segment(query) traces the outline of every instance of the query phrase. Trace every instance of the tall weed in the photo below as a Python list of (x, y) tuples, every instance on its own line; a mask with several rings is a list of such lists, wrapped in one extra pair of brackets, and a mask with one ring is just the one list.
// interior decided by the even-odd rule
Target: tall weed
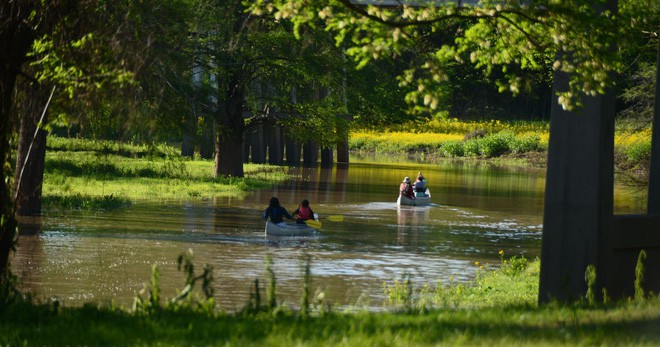
[(634, 284), (635, 292), (635, 300), (644, 300), (646, 295), (644, 287), (645, 279), (645, 263), (647, 255), (645, 250), (641, 250), (639, 254), (635, 270), (635, 280)]

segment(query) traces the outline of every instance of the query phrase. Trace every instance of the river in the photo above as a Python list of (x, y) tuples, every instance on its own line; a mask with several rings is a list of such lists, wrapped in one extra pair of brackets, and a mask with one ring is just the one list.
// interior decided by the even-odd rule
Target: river
[[(271, 190), (254, 191), (241, 198), (158, 200), (137, 201), (129, 208), (111, 211), (52, 213), (42, 217), (42, 229), (35, 235), (21, 235), (12, 265), (21, 287), (44, 301), (56, 299), (66, 305), (79, 305), (89, 302), (129, 307), (138, 293), (150, 281), (152, 264), (159, 266), (162, 296), (172, 297), (183, 287), (184, 277), (176, 268), (176, 258), (191, 249), (198, 274), (206, 263), (213, 267), (215, 295), (220, 308), (231, 311), (243, 308), (258, 277), (262, 285), (268, 282), (264, 260), (270, 255), (277, 282), (278, 301), (296, 307), (302, 292), (302, 273), (306, 258), (310, 259), (313, 292), (323, 292), (326, 301), (337, 307), (380, 308), (383, 301), (383, 285), (409, 275), (415, 287), (470, 280), (475, 276), (475, 262), (497, 266), (500, 260), (499, 250), (507, 256), (522, 255), (531, 259), (540, 255), (545, 169), (505, 166), (470, 160), (441, 160), (430, 163), (407, 159), (354, 157), (350, 165), (337, 165), (330, 169), (289, 168), (292, 179)], [(265, 237), (261, 215), (273, 195), (291, 212), (306, 198), (324, 225), (317, 237)], [(404, 176), (415, 177), (418, 171), (423, 171), (432, 195), (432, 205), (417, 207), (397, 207), (398, 186)], [(645, 191), (617, 185), (615, 189), (615, 212), (631, 213), (643, 211), (646, 201)]]

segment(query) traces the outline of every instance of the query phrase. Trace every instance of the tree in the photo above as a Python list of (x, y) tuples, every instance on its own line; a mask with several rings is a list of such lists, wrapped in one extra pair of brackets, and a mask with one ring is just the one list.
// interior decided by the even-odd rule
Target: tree
[[(8, 179), (11, 175), (9, 162), (10, 158), (10, 137), (16, 124), (10, 116), (13, 103), (13, 96), (16, 80), (21, 71), (21, 67), (27, 59), (27, 55), (35, 35), (34, 22), (30, 20), (29, 15), (32, 11), (40, 10), (41, 2), (37, 1), (3, 1), (0, 5), (0, 146), (2, 165), (0, 172), (0, 288), (6, 288), (9, 254), (13, 247), (16, 233), (16, 221), (14, 215), (14, 208)], [(38, 22), (40, 18), (33, 18)]]
[[(586, 287), (583, 274), (587, 264), (595, 265), (599, 274), (595, 289), (602, 289), (607, 282), (607, 265), (611, 250), (608, 243), (612, 216), (612, 151), (614, 98), (605, 95), (611, 88), (623, 66), (620, 52), (633, 42), (641, 20), (650, 18), (657, 22), (657, 11), (650, 17), (646, 13), (648, 6), (624, 7), (618, 12), (616, 1), (480, 1), (478, 6), (462, 6), (455, 4), (431, 4), (403, 2), (398, 6), (375, 6), (347, 0), (325, 2), (319, 1), (282, 0), (257, 2), (252, 9), (257, 13), (268, 11), (278, 17), (291, 19), (297, 25), (319, 18), (327, 29), (335, 33), (338, 41), (352, 45), (348, 50), (360, 67), (381, 56), (397, 55), (412, 47), (424, 62), (407, 70), (401, 76), (403, 85), (418, 85), (417, 89), (407, 95), (412, 105), (433, 111), (438, 108), (443, 83), (448, 77), (446, 70), (448, 64), (469, 62), (493, 77), (496, 70), (500, 76), (498, 84), (501, 91), (519, 92), (528, 85), (521, 72), (552, 66), (557, 103), (553, 103), (548, 171), (549, 182), (544, 215), (543, 255), (539, 301), (544, 302), (554, 299), (566, 301), (579, 300)], [(428, 33), (445, 29), (454, 21), (462, 22), (453, 42), (436, 44), (430, 41)]]
[[(290, 19), (297, 26), (320, 19), (326, 28), (335, 34), (336, 40), (348, 46), (347, 50), (359, 67), (383, 56), (400, 55), (410, 49), (420, 58), (420, 62), (401, 73), (401, 84), (417, 87), (407, 95), (410, 103), (433, 112), (439, 106), (442, 82), (447, 80), (446, 66), (456, 63), (471, 63), (489, 76), (499, 75), (497, 82), (500, 90), (518, 93), (528, 87), (530, 81), (521, 76), (521, 71), (545, 69), (548, 65), (557, 70), (571, 72), (570, 89), (561, 93), (558, 100), (565, 109), (572, 109), (579, 105), (579, 94), (595, 94), (604, 92), (606, 85), (612, 82), (611, 72), (621, 69), (620, 58), (608, 50), (618, 38), (611, 13), (596, 14), (590, 6), (590, 1), (562, 1), (504, 2), (482, 1), (479, 6), (459, 6), (454, 3), (411, 5), (405, 2), (398, 6), (383, 6), (365, 5), (347, 0), (323, 1), (282, 0), (256, 2), (252, 8), (255, 13), (270, 12), (277, 17)], [(447, 42), (433, 42), (431, 33), (454, 27), (454, 40)], [(570, 57), (566, 55), (554, 56), (559, 52), (571, 52)]]
[[(112, 54), (115, 32), (100, 30), (105, 22), (98, 20), (104, 9), (101, 3), (93, 1), (46, 1), (4, 1), (0, 5), (0, 95), (0, 144), (3, 166), (0, 186), (0, 288), (5, 288), (8, 271), (8, 260), (15, 241), (17, 223), (15, 213), (30, 214), (39, 213), (45, 149), (45, 134), (41, 128), (34, 144), (32, 137), (38, 125), (37, 120), (44, 124), (44, 118), (36, 115), (46, 114), (44, 108), (52, 96), (47, 97), (50, 86), (57, 86), (60, 99), (63, 105), (75, 95), (79, 96), (92, 95), (94, 90), (110, 85), (125, 85), (131, 82), (133, 74), (124, 68), (121, 57)], [(18, 161), (16, 166), (15, 189), (14, 196), (10, 191), (11, 173), (9, 141), (17, 131), (20, 135)], [(35, 92), (32, 99), (23, 103), (24, 108), (19, 109), (13, 97), (27, 91)], [(17, 90), (17, 80), (20, 76), (24, 79), (23, 90)], [(90, 33), (89, 28), (98, 28), (97, 35)]]
[[(343, 69), (341, 54), (332, 44), (327, 44), (328, 37), (312, 31), (300, 30), (305, 40), (296, 41), (291, 25), (285, 21), (275, 21), (266, 16), (260, 16), (249, 13), (241, 1), (215, 2), (201, 1), (196, 5), (197, 11), (193, 31), (194, 44), (190, 47), (189, 56), (195, 58), (195, 66), (202, 69), (209, 78), (205, 78), (216, 93), (206, 98), (215, 102), (210, 111), (214, 116), (216, 131), (216, 155), (215, 176), (243, 176), (243, 152), (242, 147), (245, 124), (244, 116), (249, 110), (253, 115), (261, 113), (268, 108), (290, 115), (282, 124), (287, 127), (289, 135), (302, 141), (312, 138), (321, 142), (322, 146), (334, 145), (337, 139), (336, 124), (345, 121), (336, 114), (345, 114), (342, 99), (344, 93), (341, 89), (343, 82), (341, 74), (331, 73)], [(252, 86), (256, 83), (268, 89), (269, 93), (259, 93)], [(312, 96), (322, 89), (326, 91), (321, 98)], [(296, 101), (291, 99), (292, 93), (297, 94)]]

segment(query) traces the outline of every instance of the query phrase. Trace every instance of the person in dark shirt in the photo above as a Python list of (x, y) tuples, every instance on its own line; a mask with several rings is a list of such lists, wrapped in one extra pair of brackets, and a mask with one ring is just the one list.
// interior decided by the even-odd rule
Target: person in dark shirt
[(283, 220), (283, 216), (289, 219), (293, 219), (291, 215), (287, 212), (285, 208), (281, 206), (277, 197), (272, 197), (268, 206), (263, 215), (263, 219), (267, 219), (270, 218), (270, 221), (275, 224), (280, 224), (284, 223)]
[(427, 187), (426, 185), (426, 181), (423, 175), (419, 171), (417, 179), (413, 186), (414, 188), (416, 198), (417, 197), (425, 197), (427, 196), (425, 192), (426, 192)]

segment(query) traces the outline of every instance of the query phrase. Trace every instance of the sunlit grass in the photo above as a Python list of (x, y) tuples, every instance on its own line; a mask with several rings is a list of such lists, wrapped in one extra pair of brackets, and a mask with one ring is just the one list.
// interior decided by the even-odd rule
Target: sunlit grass
[[(56, 302), (37, 304), (27, 301), (19, 301), (0, 309), (0, 344), (7, 345), (60, 345), (187, 345), (262, 346), (435, 346), (610, 345), (655, 345), (660, 339), (660, 298), (651, 294), (642, 299), (632, 299), (606, 304), (589, 304), (585, 301), (569, 305), (552, 304), (539, 306), (535, 300), (538, 283), (538, 261), (528, 261), (520, 256), (505, 259), (502, 251), (501, 266), (490, 269), (488, 265), (475, 263), (476, 280), (462, 284), (446, 284), (437, 290), (410, 291), (411, 286), (403, 282), (386, 286), (391, 300), (379, 313), (362, 310), (337, 310), (318, 303), (319, 293), (309, 302), (311, 310), (294, 309), (283, 305), (254, 307), (233, 313), (209, 310), (207, 304), (214, 301), (184, 300), (173, 306), (170, 298), (153, 298), (140, 301), (150, 309), (137, 310), (88, 304), (81, 307), (62, 307)], [(264, 275), (274, 281), (274, 275)], [(197, 274), (190, 268), (190, 274)]]
[(142, 178), (124, 178), (107, 180), (85, 177), (69, 177), (61, 176), (52, 176), (47, 179), (43, 189), (45, 195), (69, 195), (100, 196), (111, 195), (131, 199), (158, 198), (180, 198), (226, 196), (242, 196), (248, 189), (268, 186), (259, 181), (253, 180), (235, 179), (236, 183), (217, 183), (210, 181), (199, 181), (180, 179)]
[[(244, 164), (245, 177), (225, 177), (213, 178), (214, 162), (210, 160), (184, 158), (175, 153), (173, 148), (162, 144), (148, 146), (119, 144), (107, 141), (101, 141), (55, 138), (54, 145), (63, 150), (47, 150), (43, 191), (47, 208), (61, 208), (69, 205), (81, 208), (99, 206), (99, 201), (112, 201), (110, 197), (124, 201), (147, 198), (151, 199), (232, 196), (240, 197), (250, 190), (270, 187), (287, 178), (283, 168), (264, 164)], [(124, 204), (106, 204), (110, 206), (121, 206)]]
[(99, 153), (114, 154), (130, 157), (135, 157), (152, 156), (163, 157), (176, 154), (178, 151), (175, 147), (162, 143), (131, 143), (115, 141), (78, 138), (66, 138), (52, 135), (48, 137), (47, 146), (50, 151), (65, 152), (73, 152), (86, 151)]

